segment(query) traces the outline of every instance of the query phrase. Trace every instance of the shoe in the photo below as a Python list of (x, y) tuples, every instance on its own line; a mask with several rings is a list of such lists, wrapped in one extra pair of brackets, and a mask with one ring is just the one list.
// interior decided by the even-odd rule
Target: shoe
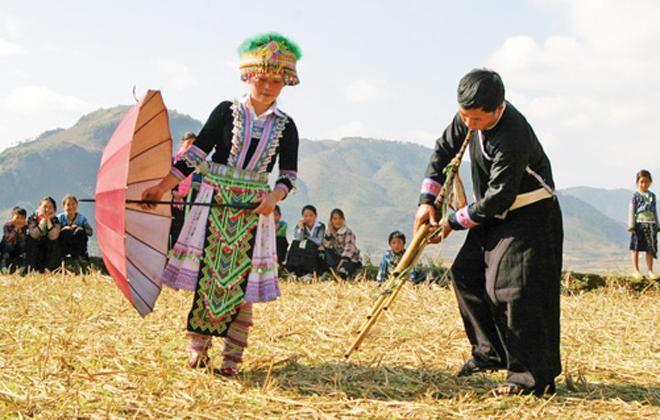
[(646, 277), (651, 281), (657, 280), (658, 276), (654, 274), (655, 273), (649, 271)]
[(637, 271), (633, 273), (632, 276), (633, 279), (638, 281), (643, 279), (645, 277), (639, 272)]
[(205, 368), (210, 364), (210, 360), (209, 356), (204, 354), (194, 353), (191, 357), (188, 362), (189, 367), (192, 368)]
[(307, 274), (299, 278), (299, 280), (306, 282), (308, 282), (312, 281), (313, 277), (311, 274)]
[(332, 275), (331, 274), (326, 272), (321, 275), (319, 279), (321, 281), (329, 281), (333, 279)]
[(493, 396), (516, 395), (530, 395), (535, 393), (535, 389), (530, 387), (525, 386), (520, 384), (506, 382), (490, 391)]
[(476, 373), (485, 372), (494, 372), (501, 369), (504, 369), (504, 366), (487, 363), (483, 363), (479, 362), (473, 357), (466, 361), (455, 375), (457, 377), (463, 377), (470, 376)]
[(231, 377), (237, 376), (241, 373), (240, 372), (236, 367), (228, 366), (222, 366), (219, 372), (222, 376)]

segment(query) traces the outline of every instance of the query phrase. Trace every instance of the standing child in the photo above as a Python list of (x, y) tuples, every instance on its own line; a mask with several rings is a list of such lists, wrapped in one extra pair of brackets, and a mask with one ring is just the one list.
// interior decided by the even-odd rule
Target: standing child
[(288, 271), (296, 276), (302, 276), (302, 280), (311, 280), (312, 274), (317, 271), (319, 260), (319, 248), (323, 240), (326, 228), (325, 225), (317, 220), (317, 209), (312, 205), (305, 205), (302, 210), (302, 217), (294, 229), (294, 238), (289, 249), (286, 267)]
[(3, 236), (0, 245), (0, 270), (7, 268), (12, 272), (19, 269), (25, 265), (25, 259), (27, 240), (27, 232), (26, 221), (27, 213), (25, 209), (17, 206), (13, 208), (11, 215), (11, 220), (3, 226)]
[(88, 238), (92, 236), (93, 230), (86, 217), (82, 214), (78, 212), (78, 201), (76, 197), (68, 193), (62, 200), (64, 211), (57, 216), (61, 226), (61, 229), (59, 237), (61, 253), (62, 257), (70, 255), (72, 259), (89, 259), (87, 247), (88, 243)]
[[(388, 238), (388, 243), (391, 249), (386, 252), (382, 258), (376, 280), (380, 285), (388, 280), (390, 274), (396, 267), (399, 263), (406, 250), (405, 247), (406, 239), (404, 234), (399, 231), (392, 231)], [(414, 267), (409, 274), (410, 281), (414, 283), (417, 282), (417, 271)]]
[(281, 268), (283, 267), (285, 262), (287, 250), (289, 245), (287, 237), (287, 231), (288, 227), (287, 222), (281, 219), (281, 210), (278, 204), (273, 211), (276, 233), (276, 243), (278, 262)]
[[(346, 225), (345, 215), (341, 209), (335, 208), (331, 212), (327, 231), (322, 244), (321, 248), (323, 252), (323, 265), (324, 271), (331, 269), (344, 279), (352, 277), (362, 265), (361, 261), (360, 252), (356, 244), (356, 236)], [(325, 272), (323, 279), (327, 279), (328, 275)]]
[(60, 266), (61, 258), (60, 249), (58, 240), (60, 235), (61, 227), (59, 220), (56, 215), (56, 203), (53, 198), (48, 196), (41, 199), (37, 211), (30, 216), (27, 221), (28, 231), (26, 254), (26, 263), (28, 270), (32, 270), (44, 273), (46, 269), (51, 271), (56, 269)]
[[(295, 66), (301, 52), (297, 46), (279, 34), (269, 33), (247, 40), (239, 47), (241, 79), (248, 83), (248, 93), (241, 98), (222, 102), (214, 109), (194, 143), (159, 184), (144, 191), (143, 200), (158, 200), (195, 170), (204, 174), (203, 182), (196, 199), (198, 203), (258, 203), (254, 211), (232, 206), (210, 208), (195, 206), (187, 217), (162, 279), (166, 285), (195, 291), (187, 325), (191, 354), (190, 367), (206, 367), (209, 363), (209, 351), (213, 336), (225, 338), (220, 371), (223, 375), (237, 375), (252, 323), (252, 303), (275, 300), (279, 295), (273, 209), (293, 189), (297, 177), (298, 133), (293, 120), (278, 108), (276, 101), (284, 87), (299, 84)], [(268, 184), (268, 176), (278, 161), (279, 175), (272, 190)], [(213, 150), (212, 163), (205, 159)], [(197, 266), (184, 264), (194, 262)]]
[(650, 172), (646, 170), (640, 170), (636, 176), (636, 180), (638, 191), (634, 193), (629, 208), (629, 214), (628, 229), (631, 233), (630, 248), (632, 252), (632, 260), (634, 269), (633, 278), (640, 279), (643, 277), (639, 270), (638, 257), (640, 251), (645, 252), (647, 268), (648, 270), (647, 277), (651, 280), (655, 280), (656, 276), (653, 272), (653, 259), (657, 257), (657, 233), (659, 228), (657, 212), (657, 202), (655, 194), (649, 190), (652, 183), (652, 178)]

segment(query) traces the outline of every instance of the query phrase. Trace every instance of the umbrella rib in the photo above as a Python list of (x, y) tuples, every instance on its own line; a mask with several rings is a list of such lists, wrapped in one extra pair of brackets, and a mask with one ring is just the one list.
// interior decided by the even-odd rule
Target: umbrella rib
[(148, 303), (136, 289), (132, 286), (130, 282), (128, 282), (128, 284), (131, 290), (150, 310), (151, 311), (153, 311), (153, 306)]
[(130, 262), (135, 268), (138, 271), (154, 285), (160, 289), (161, 287), (161, 285), (157, 284), (153, 281), (151, 279), (145, 272), (140, 269), (130, 257), (127, 257), (128, 262)]
[(137, 154), (131, 157), (130, 158), (131, 161), (142, 155), (147, 152), (155, 148), (168, 141), (171, 141), (171, 137), (167, 137), (167, 138), (153, 145)]
[(143, 128), (156, 118), (159, 117), (164, 111), (166, 114), (167, 110), (165, 108), (157, 113), (149, 119), (143, 123), (140, 127), (137, 127), (134, 131), (134, 136)]
[(159, 250), (155, 248), (129, 232), (126, 232), (126, 234), (130, 236), (137, 241), (150, 248), (161, 255), (167, 257), (167, 255)]

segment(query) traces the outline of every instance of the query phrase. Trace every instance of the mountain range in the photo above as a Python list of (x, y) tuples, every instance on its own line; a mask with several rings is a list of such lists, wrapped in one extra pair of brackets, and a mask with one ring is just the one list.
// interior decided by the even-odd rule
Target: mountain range
[[(299, 180), (296, 192), (290, 195), (281, 205), (284, 219), (292, 226), (298, 221), (302, 205), (310, 203), (316, 205), (321, 220), (327, 222), (330, 211), (337, 206), (345, 211), (348, 226), (356, 232), (359, 247), (375, 264), (387, 247), (387, 236), (393, 230), (401, 230), (410, 238), (420, 184), (431, 150), (420, 145), (395, 141), (364, 138), (345, 138), (341, 140), (301, 140), (299, 154)], [(71, 193), (81, 198), (94, 196), (95, 179), (102, 150), (128, 108), (127, 106), (99, 110), (84, 116), (71, 128), (46, 131), (36, 138), (6, 149), (0, 154), (0, 216), (4, 220), (13, 206), (20, 205), (33, 212), (40, 197), (50, 195), (59, 201), (64, 194)], [(628, 258), (626, 222), (628, 205), (632, 191), (621, 189), (611, 190), (587, 187), (575, 187), (557, 191), (564, 218), (565, 242), (565, 267), (572, 270), (604, 272), (625, 270)], [(170, 126), (173, 139), (178, 139), (186, 131), (199, 131), (202, 123), (186, 115), (170, 110)], [(460, 246), (464, 234), (457, 233), (440, 246), (430, 248), (425, 255), (450, 262)], [(460, 170), (468, 197), (472, 197), (468, 161)], [(80, 212), (93, 219), (93, 205), (81, 203)], [(89, 250), (94, 254), (100, 253), (93, 239)]]

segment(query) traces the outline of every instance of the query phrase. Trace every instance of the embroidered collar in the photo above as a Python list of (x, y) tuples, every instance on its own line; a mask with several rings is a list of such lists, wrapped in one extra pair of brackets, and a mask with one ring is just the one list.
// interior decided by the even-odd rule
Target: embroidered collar
[(277, 101), (274, 101), (272, 105), (263, 113), (257, 116), (251, 101), (250, 99), (250, 93), (243, 95), (239, 100), (239, 102), (245, 105), (251, 112), (255, 119), (266, 119), (269, 115), (274, 114), (279, 117), (283, 117), (286, 115), (282, 111), (277, 108)]

